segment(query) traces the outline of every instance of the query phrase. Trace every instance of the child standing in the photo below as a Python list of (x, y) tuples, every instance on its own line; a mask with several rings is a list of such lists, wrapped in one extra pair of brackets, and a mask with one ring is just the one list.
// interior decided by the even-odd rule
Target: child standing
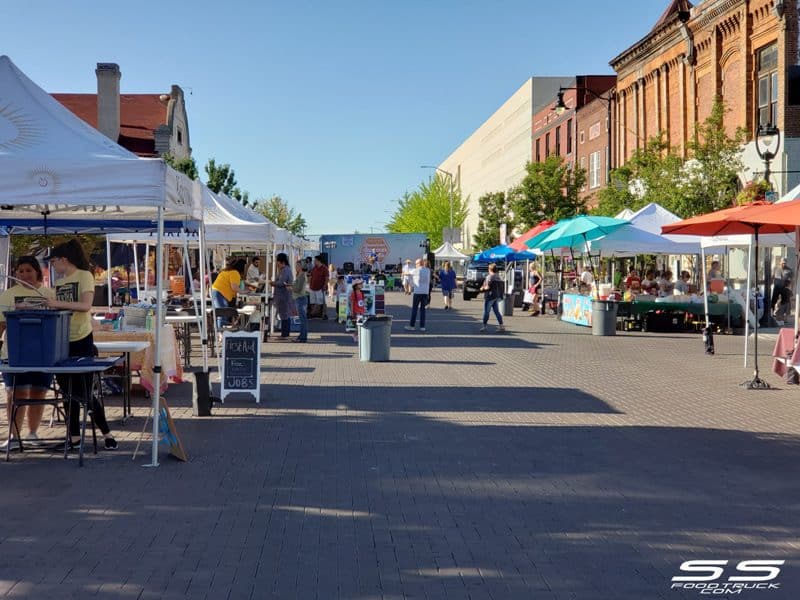
[[(357, 325), (358, 317), (366, 313), (366, 307), (364, 295), (362, 289), (363, 281), (360, 279), (355, 279), (352, 283), (352, 289), (349, 300), (349, 304), (350, 314)], [(356, 330), (353, 334), (354, 343), (358, 341), (358, 329), (356, 324)]]

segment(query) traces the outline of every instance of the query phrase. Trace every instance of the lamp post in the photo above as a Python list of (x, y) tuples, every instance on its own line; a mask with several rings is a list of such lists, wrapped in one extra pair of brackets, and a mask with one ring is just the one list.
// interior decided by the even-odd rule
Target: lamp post
[(612, 131), (611, 122), (611, 109), (613, 100), (613, 96), (605, 97), (585, 86), (578, 86), (574, 87), (560, 87), (557, 96), (556, 104), (554, 105), (553, 109), (559, 116), (568, 109), (564, 101), (564, 92), (568, 90), (583, 91), (590, 93), (595, 98), (605, 102), (607, 107), (606, 118), (607, 137), (606, 162), (606, 185), (610, 183), (611, 160)]
[(759, 125), (755, 137), (756, 152), (765, 165), (764, 178), (771, 191), (772, 187), (770, 179), (770, 163), (777, 155), (780, 144), (780, 132), (777, 126), (770, 124)]
[(445, 170), (435, 166), (429, 165), (421, 165), (420, 168), (429, 169), (433, 169), (444, 174), (448, 176), (449, 182), (449, 207), (450, 211), (449, 220), (449, 226), (452, 231), (453, 225), (453, 197), (454, 179), (453, 174)]
[[(770, 180), (770, 163), (777, 155), (780, 144), (780, 132), (777, 126), (767, 123), (759, 126), (756, 132), (755, 139), (756, 152), (765, 165), (764, 178), (770, 191), (772, 190), (772, 184)], [(774, 300), (770, 287), (771, 259), (769, 253), (765, 253), (764, 262), (764, 312), (761, 321), (764, 326), (769, 325), (771, 320), (771, 309)], [(755, 261), (757, 271), (758, 268), (758, 254), (756, 245), (756, 256)], [(756, 243), (758, 238), (756, 230)]]

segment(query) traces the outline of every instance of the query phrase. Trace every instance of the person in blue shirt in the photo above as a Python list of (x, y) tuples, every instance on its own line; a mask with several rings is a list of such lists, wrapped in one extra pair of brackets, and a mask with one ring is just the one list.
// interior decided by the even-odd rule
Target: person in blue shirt
[(443, 295), (444, 305), (444, 310), (451, 310), (454, 292), (456, 288), (456, 274), (449, 261), (445, 261), (442, 268), (437, 274)]

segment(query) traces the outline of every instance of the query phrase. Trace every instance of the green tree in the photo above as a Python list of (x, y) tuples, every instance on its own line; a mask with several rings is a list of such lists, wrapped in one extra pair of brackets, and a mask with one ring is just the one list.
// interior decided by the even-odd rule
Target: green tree
[(581, 198), (579, 192), (586, 182), (586, 174), (585, 169), (568, 165), (562, 157), (551, 154), (542, 162), (529, 162), (526, 166), (527, 173), (521, 184), (510, 192), (510, 207), (515, 217), (514, 226), (520, 230), (527, 230), (545, 219), (559, 220), (580, 214), (585, 208), (585, 202)]
[(432, 248), (438, 247), (443, 242), (443, 228), (449, 227), (451, 210), (451, 192), (452, 194), (452, 222), (454, 228), (461, 228), (468, 212), (459, 190), (451, 187), (449, 178), (437, 173), (426, 182), (421, 183), (418, 189), (410, 193), (406, 193), (397, 202), (397, 208), (387, 224), (387, 231), (394, 233), (424, 233), (430, 241)]
[(246, 206), (250, 205), (249, 198), (249, 193), (241, 190), (238, 186), (234, 171), (228, 163), (218, 165), (214, 158), (210, 158), (204, 168), (207, 176), (206, 184), (214, 193), (223, 193), (239, 201)]
[(690, 157), (684, 168), (687, 176), (686, 191), (683, 203), (677, 205), (676, 213), (686, 217), (710, 212), (732, 206), (739, 190), (739, 182), (738, 173), (743, 169), (742, 156), (742, 145), (747, 137), (747, 131), (738, 127), (733, 137), (728, 135), (724, 126), (724, 116), (727, 111), (721, 99), (717, 98), (714, 103), (710, 114), (702, 124), (696, 124), (693, 136), (688, 145)]
[(480, 212), (477, 230), (473, 237), (474, 247), (480, 249), (487, 249), (500, 244), (500, 224), (507, 223), (509, 216), (509, 209), (506, 194), (503, 192), (492, 192), (481, 196), (478, 200), (479, 208)]
[(611, 184), (598, 193), (598, 205), (593, 213), (612, 216), (625, 208), (635, 210), (653, 201), (684, 218), (730, 206), (734, 203), (738, 192), (738, 173), (742, 170), (741, 154), (747, 131), (739, 128), (732, 138), (724, 129), (725, 106), (717, 98), (708, 117), (702, 124), (696, 124), (693, 136), (687, 146), (689, 157), (686, 161), (666, 142), (663, 132), (647, 140), (643, 148), (637, 149), (626, 163), (611, 172)]
[(261, 214), (279, 227), (284, 228), (296, 235), (300, 236), (304, 233), (307, 223), (301, 213), (298, 213), (287, 204), (280, 196), (275, 195), (267, 199), (263, 199), (256, 202), (253, 207), (255, 211)]
[(173, 154), (168, 153), (163, 156), (164, 161), (174, 169), (188, 176), (190, 179), (195, 180), (199, 179), (199, 174), (195, 160), (191, 157), (187, 157), (180, 159), (175, 158)]
[(684, 160), (666, 143), (663, 133), (649, 138), (642, 148), (637, 148), (627, 163), (611, 171), (610, 184), (598, 192), (598, 206), (593, 210), (594, 214), (613, 216), (624, 208), (636, 210), (651, 202), (655, 202), (673, 212), (684, 201), (686, 176), (683, 172)]

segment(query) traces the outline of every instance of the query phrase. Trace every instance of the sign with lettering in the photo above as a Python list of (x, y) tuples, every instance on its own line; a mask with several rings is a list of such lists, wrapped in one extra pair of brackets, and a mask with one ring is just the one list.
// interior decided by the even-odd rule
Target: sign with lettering
[(230, 332), (226, 331), (223, 336), (221, 382), (221, 398), (223, 402), (228, 394), (236, 392), (246, 392), (252, 394), (255, 398), (256, 402), (260, 402), (260, 341), (261, 335), (259, 331), (251, 332)]

